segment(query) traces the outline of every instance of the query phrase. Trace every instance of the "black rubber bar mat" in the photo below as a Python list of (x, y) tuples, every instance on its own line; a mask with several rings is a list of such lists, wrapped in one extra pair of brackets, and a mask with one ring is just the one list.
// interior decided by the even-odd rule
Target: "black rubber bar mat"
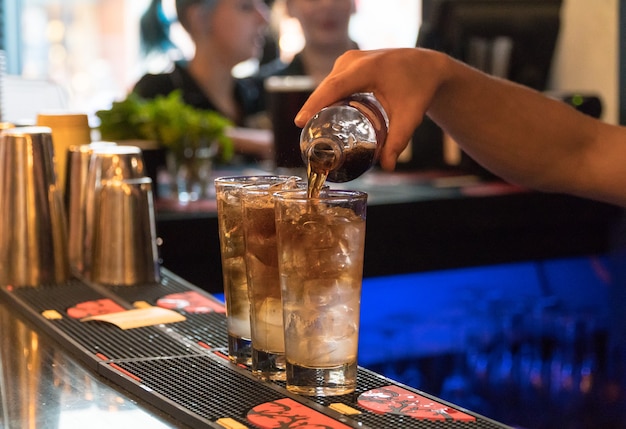
[[(20, 310), (35, 324), (60, 343), (90, 368), (109, 380), (190, 426), (229, 429), (252, 428), (298, 428), (303, 426), (330, 429), (361, 428), (478, 429), (507, 428), (504, 425), (359, 367), (357, 389), (353, 394), (333, 397), (303, 397), (288, 392), (282, 383), (263, 382), (255, 378), (247, 368), (232, 364), (227, 358), (226, 320), (223, 305), (209, 294), (163, 269), (161, 283), (124, 287), (108, 287), (90, 284), (74, 278), (65, 284), (32, 287), (0, 287), (0, 297)], [(144, 307), (155, 306), (174, 310), (185, 317), (185, 321), (123, 330), (113, 324), (98, 322), (80, 322), (86, 316)]]

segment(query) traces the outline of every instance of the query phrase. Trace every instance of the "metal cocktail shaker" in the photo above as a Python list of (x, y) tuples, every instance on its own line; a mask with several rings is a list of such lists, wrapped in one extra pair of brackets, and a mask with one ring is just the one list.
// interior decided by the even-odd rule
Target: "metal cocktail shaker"
[(119, 180), (138, 179), (144, 177), (144, 165), (141, 149), (135, 146), (118, 145), (118, 146), (95, 148), (90, 158), (85, 186), (84, 206), (85, 212), (85, 220), (84, 237), (82, 237), (83, 250), (82, 254), (83, 262), (81, 275), (88, 279), (92, 279), (92, 270), (94, 246), (94, 234), (96, 227), (98, 207), (96, 203), (104, 182), (110, 180)]
[(0, 209), (3, 213), (0, 217), (0, 285), (27, 286), (35, 286), (48, 283), (62, 283), (69, 279), (69, 270), (65, 213), (61, 190), (57, 185), (51, 131), (48, 127), (19, 127), (4, 130), (0, 134)]
[(95, 199), (95, 217), (93, 227), (93, 251), (91, 273), (91, 281), (102, 284), (120, 286), (155, 283), (159, 281), (159, 272), (151, 179), (147, 177), (123, 180), (117, 179), (103, 181)]
[(70, 148), (67, 195), (69, 226), (69, 255), (72, 272), (79, 278), (106, 285), (123, 286), (160, 282), (160, 275), (157, 250), (154, 207), (151, 178), (145, 177), (143, 157), (141, 149), (135, 146), (117, 145), (111, 142), (95, 142)]
[(68, 225), (68, 248), (70, 265), (72, 273), (81, 278), (85, 271), (84, 249), (87, 226), (86, 211), (86, 201), (89, 164), (95, 150), (117, 145), (113, 142), (92, 142), (94, 143), (71, 146), (68, 150), (67, 166), (64, 199)]

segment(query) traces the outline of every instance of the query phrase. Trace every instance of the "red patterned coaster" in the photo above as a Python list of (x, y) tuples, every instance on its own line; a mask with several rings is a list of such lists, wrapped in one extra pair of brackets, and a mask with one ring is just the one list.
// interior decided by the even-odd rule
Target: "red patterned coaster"
[(79, 319), (87, 317), (120, 312), (127, 310), (112, 300), (107, 298), (108, 299), (102, 299), (78, 303), (73, 307), (67, 308), (67, 313), (70, 318)]
[(346, 425), (293, 400), (288, 398), (285, 398), (274, 401), (261, 404), (255, 407), (247, 413), (247, 417), (250, 422), (263, 429), (350, 429)]
[(376, 413), (383, 414), (394, 414), (412, 417), (421, 420), (435, 420), (462, 421), (466, 422), (475, 421), (475, 417), (454, 409), (425, 397), (397, 386), (388, 386), (376, 389), (365, 392), (358, 397), (358, 404), (362, 407)]
[(225, 313), (225, 306), (219, 302), (211, 299), (195, 291), (188, 291), (186, 292), (176, 293), (164, 296), (157, 301), (157, 306), (164, 308), (175, 310), (181, 310), (191, 314), (216, 312), (221, 313)]

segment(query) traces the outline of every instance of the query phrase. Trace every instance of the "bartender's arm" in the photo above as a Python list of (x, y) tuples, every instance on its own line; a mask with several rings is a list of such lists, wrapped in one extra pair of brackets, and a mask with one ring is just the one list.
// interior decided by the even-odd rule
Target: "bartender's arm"
[(332, 72), (320, 85), (305, 104), (296, 119), (297, 125), (302, 126), (319, 109), (354, 92), (374, 92), (389, 115), (390, 129), (381, 157), (382, 168), (393, 171), (398, 156), (407, 145), (415, 129), (426, 114), (447, 133), (474, 159), (504, 179), (538, 190), (568, 193), (626, 206), (626, 128), (605, 123), (583, 114), (562, 102), (520, 85), (490, 76), (438, 52), (416, 48), (373, 51), (350, 51), (338, 59)]

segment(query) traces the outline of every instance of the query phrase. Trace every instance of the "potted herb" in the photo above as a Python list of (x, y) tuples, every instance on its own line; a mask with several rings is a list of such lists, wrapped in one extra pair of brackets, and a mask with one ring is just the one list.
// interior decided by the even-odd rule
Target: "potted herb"
[(114, 102), (109, 110), (102, 110), (95, 113), (100, 120), (99, 130), (103, 140), (119, 142), (126, 140), (147, 140), (156, 142), (158, 146), (166, 151), (168, 167), (181, 202), (202, 198), (206, 193), (213, 159), (217, 159), (223, 162), (228, 162), (234, 154), (234, 147), (231, 139), (226, 134), (226, 130), (233, 125), (227, 118), (217, 112), (197, 109), (183, 102), (180, 91), (174, 91), (168, 95), (146, 100), (131, 92), (125, 100)]

